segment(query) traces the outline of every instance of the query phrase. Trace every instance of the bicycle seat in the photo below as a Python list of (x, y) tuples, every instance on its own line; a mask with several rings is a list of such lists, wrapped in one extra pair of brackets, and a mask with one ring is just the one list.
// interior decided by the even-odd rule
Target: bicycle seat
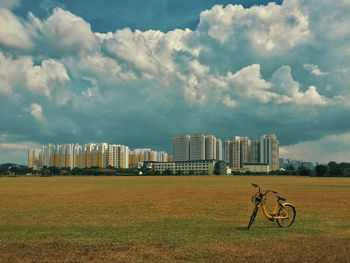
[(279, 200), (286, 201), (286, 198), (282, 196), (277, 196), (278, 198), (278, 202)]

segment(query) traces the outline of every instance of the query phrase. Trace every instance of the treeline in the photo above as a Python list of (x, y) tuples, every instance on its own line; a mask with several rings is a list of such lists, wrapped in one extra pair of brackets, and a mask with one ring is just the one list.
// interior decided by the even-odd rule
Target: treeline
[(13, 175), (22, 175), (31, 174), (34, 172), (32, 168), (28, 168), (28, 167), (24, 165), (20, 165), (11, 163), (6, 163), (4, 164), (0, 164), (0, 175), (4, 175), (8, 176)]
[(39, 170), (34, 170), (26, 166), (13, 164), (2, 164), (0, 167), (0, 175), (11, 176), (23, 175), (42, 176), (46, 177), (53, 176), (67, 176), (71, 175), (76, 176), (136, 176), (140, 175), (147, 176), (160, 176), (183, 175), (203, 175), (207, 174), (207, 171), (189, 171), (187, 174), (180, 170), (175, 172), (169, 169), (162, 172), (147, 168), (144, 167), (140, 169), (136, 168), (114, 168), (110, 166), (106, 168), (95, 167), (87, 168), (73, 168), (72, 170), (68, 168), (48, 167), (44, 167)]
[(103, 168), (98, 167), (84, 168), (74, 168), (71, 170), (67, 168), (47, 167), (43, 167), (39, 172), (41, 176), (63, 175), (86, 176), (130, 176), (139, 175), (139, 169), (133, 168), (115, 168), (111, 167)]
[[(135, 176), (139, 175), (148, 176), (158, 176), (165, 175), (163, 176), (176, 175), (185, 175), (184, 171), (178, 171), (174, 172), (169, 169), (162, 172), (147, 168), (144, 167), (140, 169), (136, 168), (115, 168), (111, 167), (103, 168), (96, 167), (86, 168), (73, 168), (72, 170), (64, 168), (50, 167), (44, 167), (38, 172), (42, 176), (62, 175), (85, 176)], [(207, 172), (202, 171), (201, 173), (193, 171), (188, 172), (190, 173), (186, 173), (186, 175), (195, 175), (199, 174), (203, 175)]]
[(321, 177), (325, 176), (334, 177), (350, 177), (350, 163), (339, 163), (339, 164), (333, 161), (332, 161), (327, 164), (329, 165), (318, 165), (316, 166), (314, 171), (316, 175)]
[[(278, 170), (269, 172), (269, 175), (285, 175), (306, 176), (329, 177), (350, 177), (350, 163), (339, 163), (339, 164), (333, 161), (332, 161), (327, 164), (321, 165), (317, 165), (314, 170), (311, 169), (307, 167), (302, 166), (297, 169), (295, 169), (292, 165), (288, 166), (287, 166), (285, 171)], [(261, 174), (262, 176), (262, 173), (253, 173), (249, 171), (248, 170), (245, 174), (246, 175)]]
[[(162, 172), (147, 168), (143, 168), (139, 169), (135, 168), (115, 168), (111, 167), (103, 168), (96, 167), (86, 168), (74, 168), (71, 170), (67, 168), (48, 167), (44, 167), (40, 170), (36, 171), (23, 165), (19, 165), (10, 163), (0, 164), (0, 175), (7, 176), (25, 175), (48, 176), (63, 176), (67, 175), (82, 176), (127, 176), (146, 175), (151, 176), (168, 175), (203, 175), (207, 173), (204, 171), (190, 171), (186, 174), (182, 171), (173, 172), (172, 170), (166, 170)], [(314, 170), (303, 166), (297, 169), (290, 165), (284, 171), (278, 170), (269, 172), (269, 175), (311, 176), (326, 177), (350, 177), (350, 163), (337, 163), (332, 161), (324, 165), (317, 165)], [(266, 173), (256, 173), (249, 171), (240, 173), (234, 172), (234, 175), (266, 175)]]

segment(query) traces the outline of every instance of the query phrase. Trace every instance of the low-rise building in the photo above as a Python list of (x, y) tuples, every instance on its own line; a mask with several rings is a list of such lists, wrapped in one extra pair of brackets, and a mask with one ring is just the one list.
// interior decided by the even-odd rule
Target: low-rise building
[(196, 160), (192, 161), (180, 161), (164, 163), (165, 162), (145, 162), (145, 167), (153, 169), (156, 171), (165, 172), (163, 171), (170, 170), (173, 174), (196, 175), (210, 175), (214, 174), (215, 168), (218, 174), (226, 174), (226, 168), (227, 164), (223, 161), (211, 160)]
[(244, 163), (243, 166), (243, 170), (245, 171), (249, 171), (253, 173), (269, 173), (270, 169), (269, 164), (267, 163)]

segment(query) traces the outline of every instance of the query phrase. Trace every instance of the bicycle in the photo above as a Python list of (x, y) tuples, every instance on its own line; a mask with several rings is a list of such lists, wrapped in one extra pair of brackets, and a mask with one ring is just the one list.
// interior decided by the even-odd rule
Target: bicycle
[[(265, 217), (271, 221), (276, 221), (280, 228), (284, 228), (289, 227), (293, 224), (296, 215), (296, 211), (294, 205), (290, 203), (285, 203), (286, 198), (282, 196), (278, 196), (276, 191), (268, 190), (264, 193), (262, 193), (260, 187), (256, 184), (252, 184), (253, 187), (257, 187), (259, 190), (252, 198), (252, 202), (255, 202), (255, 207), (251, 216), (248, 226), (248, 231), (255, 220), (258, 211), (261, 206), (263, 213)], [(277, 198), (276, 205), (272, 213), (268, 213), (265, 204), (267, 197), (268, 192), (275, 194)]]

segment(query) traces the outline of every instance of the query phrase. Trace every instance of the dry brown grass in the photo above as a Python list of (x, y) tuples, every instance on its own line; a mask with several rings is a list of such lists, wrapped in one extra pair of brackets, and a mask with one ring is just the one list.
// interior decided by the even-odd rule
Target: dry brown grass
[[(191, 177), (63, 177), (41, 178), (0, 178), (0, 262), (182, 262), (349, 262), (348, 249), (350, 249), (350, 180), (346, 178), (272, 177), (226, 177), (195, 176)], [(259, 183), (263, 188), (270, 188), (278, 191), (297, 207), (297, 218), (295, 224), (289, 229), (281, 229), (260, 215), (250, 231), (245, 230), (252, 208), (250, 198), (255, 190), (249, 186), (251, 182)], [(274, 197), (267, 202), (269, 207), (273, 207)]]
[(84, 245), (73, 243), (46, 243), (33, 245), (13, 243), (0, 246), (0, 262), (21, 262), (25, 263), (34, 262), (124, 262), (236, 262), (305, 262), (350, 262), (349, 256), (350, 240), (342, 238), (336, 239), (329, 239), (322, 236), (314, 238), (302, 238), (294, 240), (278, 242), (274, 241), (260, 242), (262, 241), (248, 242), (234, 242), (216, 243), (201, 245), (196, 245), (185, 248), (170, 248), (142, 243), (135, 243), (123, 246), (113, 245)]

